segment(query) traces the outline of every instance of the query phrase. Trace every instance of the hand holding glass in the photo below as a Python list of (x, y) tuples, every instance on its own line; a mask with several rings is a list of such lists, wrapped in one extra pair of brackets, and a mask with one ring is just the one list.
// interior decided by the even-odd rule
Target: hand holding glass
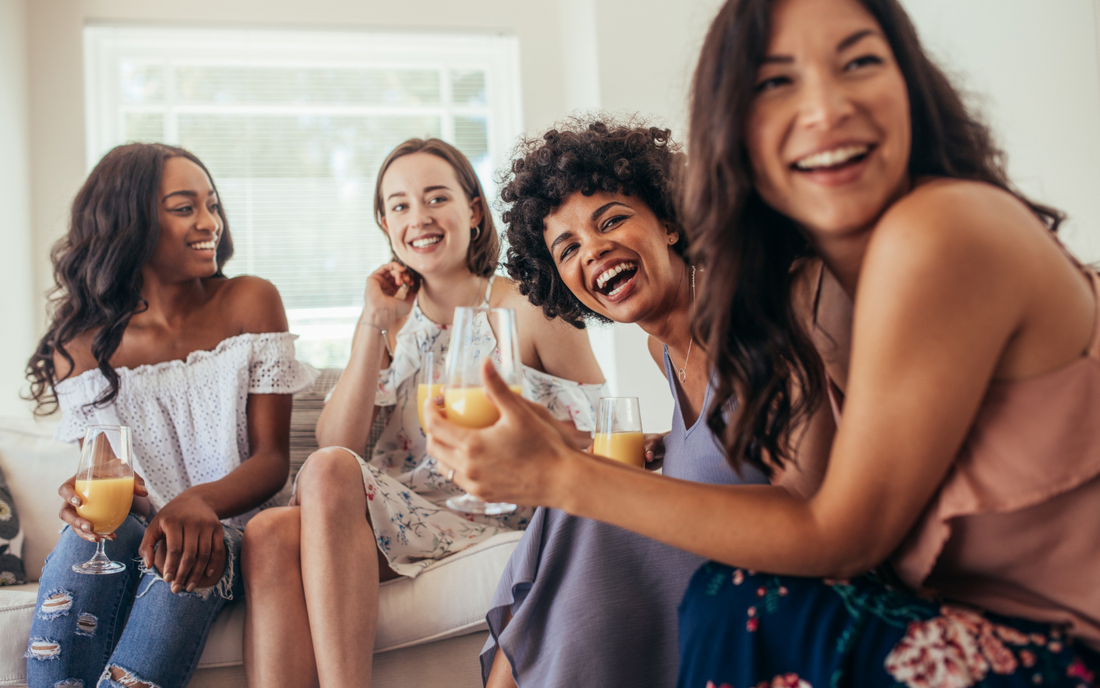
[[(485, 394), (481, 377), (481, 364), (487, 358), (491, 358), (498, 373), (514, 393), (522, 394), (521, 361), (515, 314), (512, 309), (487, 308), (456, 308), (446, 367), (446, 381), (443, 393), (448, 422), (467, 428), (483, 428), (495, 424), (500, 417), (500, 413)], [(516, 509), (516, 505), (507, 503), (488, 503), (467, 494), (447, 500), (447, 506), (458, 511), (492, 515), (510, 513)]]
[(600, 399), (593, 449), (592, 453), (637, 467), (645, 467), (645, 442), (642, 430), (638, 397), (606, 397)]
[(126, 565), (111, 560), (106, 556), (104, 536), (112, 534), (124, 521), (131, 508), (134, 491), (134, 478), (132, 465), (131, 431), (127, 426), (91, 425), (87, 427), (75, 480), (75, 487), (82, 501), (76, 509), (78, 515), (92, 522), (94, 532), (101, 537), (98, 541), (95, 555), (87, 562), (72, 566), (74, 572), (86, 574), (113, 574), (125, 570)]

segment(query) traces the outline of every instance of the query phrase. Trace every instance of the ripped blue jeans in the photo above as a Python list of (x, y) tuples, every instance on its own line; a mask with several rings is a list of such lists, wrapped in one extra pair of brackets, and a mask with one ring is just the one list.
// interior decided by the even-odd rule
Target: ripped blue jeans
[[(106, 543), (106, 553), (111, 559), (127, 564), (125, 572), (109, 575), (86, 575), (73, 572), (71, 567), (92, 557), (95, 547), (66, 528), (43, 568), (27, 654), (28, 688), (80, 688), (128, 686), (138, 682), (161, 688), (183, 688), (189, 682), (203, 649), (210, 626), (227, 600), (244, 597), (239, 562), (241, 532), (228, 526), (224, 528), (228, 564), (220, 582), (211, 588), (175, 594), (154, 570), (142, 571), (138, 550), (147, 526), (132, 513), (116, 531), (116, 540)], [(122, 682), (111, 679), (112, 667), (123, 671)]]

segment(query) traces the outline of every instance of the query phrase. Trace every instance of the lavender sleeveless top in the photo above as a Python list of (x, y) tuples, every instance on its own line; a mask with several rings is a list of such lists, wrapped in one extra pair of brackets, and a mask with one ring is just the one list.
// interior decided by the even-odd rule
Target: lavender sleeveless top
[[(487, 680), (499, 643), (509, 660), (519, 686), (675, 686), (678, 662), (677, 633), (677, 608), (691, 576), (704, 559), (611, 525), (572, 516), (558, 510), (539, 508), (506, 567), (487, 616), (491, 636), (480, 654), (483, 682)], [(734, 473), (702, 416), (691, 428), (684, 427), (675, 374), (665, 350), (665, 368), (675, 401), (672, 429), (666, 437), (663, 474), (681, 479), (719, 484), (746, 483), (767, 484), (763, 475), (747, 467), (743, 479)], [(505, 614), (510, 607), (513, 617), (505, 626)], [(711, 390), (707, 390), (703, 408), (710, 404)]]

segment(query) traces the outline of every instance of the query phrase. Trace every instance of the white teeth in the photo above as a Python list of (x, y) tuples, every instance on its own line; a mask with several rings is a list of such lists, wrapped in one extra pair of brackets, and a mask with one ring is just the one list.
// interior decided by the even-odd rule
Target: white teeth
[[(637, 265), (633, 262), (624, 262), (626, 263), (621, 263), (605, 271), (596, 279), (597, 289), (603, 289), (607, 282), (612, 278), (625, 270), (632, 269), (636, 269)], [(616, 289), (613, 293), (617, 293), (619, 289)]]
[(442, 236), (435, 236), (431, 237), (427, 237), (418, 239), (411, 242), (412, 247), (421, 248), (436, 244), (442, 240)]
[(853, 145), (822, 152), (811, 155), (796, 161), (795, 165), (798, 169), (807, 170), (830, 167), (840, 164), (865, 153), (869, 151), (870, 145)]
[(217, 247), (217, 242), (210, 240), (209, 241), (199, 242), (193, 243), (189, 245), (196, 250), (213, 250)]

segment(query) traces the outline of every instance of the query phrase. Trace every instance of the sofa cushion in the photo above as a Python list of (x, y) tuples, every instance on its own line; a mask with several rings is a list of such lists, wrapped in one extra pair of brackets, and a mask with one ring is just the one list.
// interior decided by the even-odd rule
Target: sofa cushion
[(53, 441), (52, 436), (54, 424), (12, 419), (0, 419), (0, 468), (6, 477), (12, 498), (19, 511), (24, 537), (22, 554), (27, 580), (38, 580), (46, 556), (56, 544), (62, 524), (58, 516), (63, 501), (56, 491), (60, 485), (75, 473), (79, 459), (78, 445)]
[(24, 566), (22, 559), (22, 549), (24, 536), (18, 515), (18, 510), (7, 486), (2, 469), (0, 469), (0, 586), (22, 584), (26, 582)]
[[(380, 653), (462, 635), (487, 628), (485, 617), (501, 574), (522, 533), (511, 532), (498, 535), (428, 567), (415, 579), (399, 578), (380, 585), (378, 625), (374, 651)], [(242, 662), (245, 604), (233, 601), (219, 616), (212, 628), (199, 667), (236, 666)]]

